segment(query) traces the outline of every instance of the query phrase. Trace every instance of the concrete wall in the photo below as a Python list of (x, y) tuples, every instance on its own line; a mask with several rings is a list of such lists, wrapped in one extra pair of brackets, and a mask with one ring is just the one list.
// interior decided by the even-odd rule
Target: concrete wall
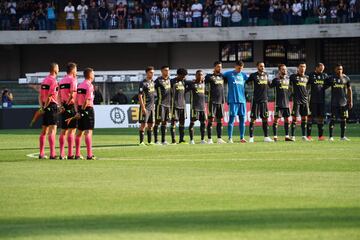
[(185, 42), (208, 42), (227, 41), (250, 40), (266, 40), (299, 39), (330, 38), (353, 37), (360, 37), (360, 23), (352, 23), (350, 24), (333, 24), (311, 25), (276, 26), (264, 27), (247, 27), (225, 28), (169, 29), (160, 29), (156, 30), (152, 29), (118, 30), (98, 30), (74, 31), (0, 31), (0, 44), (73, 44), (96, 43), (136, 43)]

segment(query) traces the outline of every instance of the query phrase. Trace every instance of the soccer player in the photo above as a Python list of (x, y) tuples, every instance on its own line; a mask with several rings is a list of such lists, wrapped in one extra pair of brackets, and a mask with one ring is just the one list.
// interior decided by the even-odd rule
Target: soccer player
[(277, 77), (271, 81), (270, 87), (273, 87), (275, 91), (275, 109), (273, 127), (274, 141), (278, 140), (277, 132), (278, 130), (278, 120), (283, 117), (284, 119), (285, 141), (293, 141), (289, 136), (289, 120), (290, 114), (289, 101), (290, 95), (289, 86), (290, 82), (289, 81), (289, 77), (287, 72), (287, 68), (285, 64), (281, 64), (277, 67), (279, 72)]
[(49, 68), (50, 73), (43, 81), (41, 84), (41, 88), (40, 93), (38, 98), (40, 107), (44, 112), (43, 116), (42, 129), (39, 139), (40, 150), (39, 159), (46, 159), (45, 152), (45, 140), (47, 134), (48, 138), (50, 149), (50, 159), (55, 159), (57, 158), (55, 150), (55, 139), (57, 127), (57, 115), (58, 107), (57, 109), (58, 99), (58, 84), (56, 78), (59, 72), (59, 68), (57, 63), (51, 63)]
[(290, 75), (290, 84), (293, 90), (293, 104), (292, 115), (291, 132), (292, 140), (295, 141), (295, 137), (296, 119), (297, 117), (301, 116), (301, 123), (302, 137), (303, 141), (309, 141), (306, 135), (307, 116), (309, 115), (308, 97), (308, 93), (307, 86), (309, 79), (308, 75), (305, 74), (306, 68), (306, 63), (302, 62), (298, 65), (297, 73)]
[(328, 76), (324, 71), (325, 67), (323, 63), (318, 63), (316, 66), (315, 71), (309, 74), (309, 80), (308, 84), (311, 88), (310, 93), (310, 110), (311, 114), (308, 116), (307, 131), (307, 138), (312, 141), (311, 133), (313, 120), (317, 122), (318, 130), (318, 140), (321, 141), (325, 140), (323, 133), (325, 113), (325, 97), (326, 83)]
[(269, 116), (267, 104), (268, 102), (268, 90), (270, 82), (268, 76), (268, 75), (265, 71), (265, 66), (263, 62), (258, 62), (257, 67), (258, 71), (254, 73), (250, 74), (249, 78), (246, 83), (253, 83), (253, 88), (254, 90), (251, 110), (249, 130), (250, 137), (249, 142), (252, 143), (254, 142), (254, 135), (253, 137), (254, 129), (254, 125), (257, 118), (261, 117), (262, 121), (262, 126), (264, 134), (264, 142), (274, 142), (268, 135), (268, 116)]
[(161, 122), (161, 143), (164, 145), (168, 145), (168, 144), (165, 138), (166, 132), (166, 128), (167, 122), (170, 118), (171, 91), (171, 84), (169, 76), (169, 66), (163, 66), (161, 69), (161, 76), (155, 80), (155, 89), (157, 93), (156, 107), (155, 112), (156, 118), (155, 122), (154, 131), (155, 144), (160, 144), (158, 141), (158, 127)]
[(153, 144), (151, 140), (152, 138), (152, 130), (155, 119), (154, 98), (155, 100), (155, 87), (153, 79), (154, 73), (154, 67), (148, 66), (145, 71), (146, 73), (146, 78), (140, 83), (138, 97), (140, 105), (139, 117), (140, 127), (139, 131), (140, 143), (140, 147), (145, 145), (144, 140), (144, 136), (145, 128), (147, 131), (147, 136), (148, 144)]
[(185, 80), (187, 73), (186, 69), (181, 68), (177, 70), (177, 76), (171, 80), (171, 91), (172, 96), (171, 113), (172, 117), (171, 122), (171, 132), (172, 144), (176, 144), (175, 133), (176, 127), (176, 123), (179, 122), (179, 133), (180, 137), (179, 139), (179, 143), (182, 144), (186, 143), (184, 139), (185, 123), (186, 113), (185, 90)]
[(205, 136), (205, 122), (207, 118), (205, 111), (205, 92), (204, 73), (200, 70), (196, 70), (196, 80), (186, 83), (186, 90), (190, 92), (190, 100), (191, 110), (189, 130), (190, 140), (190, 144), (195, 144), (194, 138), (194, 127), (195, 121), (199, 120), (200, 122), (201, 144), (205, 144), (208, 143), (204, 140)]
[(76, 123), (75, 119), (71, 121), (67, 124), (66, 120), (75, 116), (76, 112), (74, 103), (75, 103), (76, 94), (77, 88), (77, 65), (71, 62), (67, 64), (67, 74), (59, 83), (59, 98), (61, 106), (61, 132), (59, 137), (60, 153), (60, 160), (65, 159), (65, 150), (64, 152), (65, 144), (65, 137), (67, 137), (68, 148), (68, 152), (67, 159), (74, 159), (73, 148), (75, 144), (75, 137)]
[(335, 123), (335, 120), (340, 118), (341, 137), (340, 140), (345, 141), (350, 141), (345, 135), (346, 123), (348, 116), (348, 110), (352, 109), (353, 105), (352, 90), (350, 82), (350, 78), (343, 73), (343, 67), (341, 64), (337, 64), (335, 68), (335, 74), (330, 77), (327, 85), (331, 87), (331, 109), (332, 115), (331, 120), (329, 126), (329, 141), (334, 141), (333, 136), (333, 131)]
[(232, 139), (234, 123), (236, 116), (240, 117), (239, 118), (240, 140), (241, 143), (245, 143), (247, 142), (244, 137), (245, 132), (246, 110), (245, 84), (248, 78), (246, 74), (242, 71), (244, 67), (244, 63), (241, 61), (237, 61), (235, 65), (235, 70), (224, 73), (224, 77), (227, 81), (228, 87), (228, 99), (229, 109), (230, 115), (228, 125), (228, 136), (229, 138), (228, 143), (233, 143), (233, 139)]
[(78, 119), (78, 125), (75, 142), (76, 148), (76, 153), (75, 160), (83, 159), (80, 152), (81, 139), (83, 134), (85, 133), (85, 140), (87, 151), (87, 160), (94, 160), (97, 158), (93, 155), (92, 148), (92, 135), (94, 127), (94, 121), (95, 119), (93, 105), (94, 96), (93, 91), (94, 93), (94, 87), (92, 83), (94, 79), (94, 71), (90, 68), (86, 68), (84, 71), (84, 76), (85, 80), (79, 84), (77, 91), (77, 95), (76, 99), (77, 107), (78, 112), (76, 116)]
[(216, 120), (217, 124), (217, 143), (220, 144), (226, 143), (222, 138), (222, 121), (224, 114), (224, 104), (225, 100), (224, 93), (224, 86), (225, 80), (221, 72), (222, 68), (222, 63), (217, 60), (214, 64), (214, 69), (212, 74), (207, 74), (205, 78), (205, 82), (208, 87), (208, 123), (207, 127), (208, 139), (208, 144), (213, 144), (212, 135), (212, 129), (213, 121)]

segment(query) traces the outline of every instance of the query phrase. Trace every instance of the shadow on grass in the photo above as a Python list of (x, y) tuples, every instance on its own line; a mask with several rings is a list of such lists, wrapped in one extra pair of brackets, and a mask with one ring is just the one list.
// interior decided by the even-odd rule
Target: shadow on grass
[(61, 218), (57, 217), (51, 218), (16, 218), (0, 219), (0, 237), (38, 236), (43, 235), (91, 233), (122, 232), (132, 233), (141, 232), (175, 232), (175, 233), (224, 231), (233, 232), (248, 230), (276, 230), (291, 229), (295, 230), (308, 229), (358, 229), (360, 226), (360, 208), (314, 208), (312, 209), (270, 209), (238, 211), (214, 211), (192, 212), (173, 212), (120, 215), (112, 215), (78, 216)]

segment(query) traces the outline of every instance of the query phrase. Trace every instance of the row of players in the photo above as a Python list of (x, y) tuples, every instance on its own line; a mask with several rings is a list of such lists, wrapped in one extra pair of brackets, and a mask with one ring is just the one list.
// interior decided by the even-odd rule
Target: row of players
[[(307, 141), (312, 141), (311, 130), (313, 122), (317, 122), (318, 130), (318, 141), (326, 140), (323, 134), (325, 111), (325, 90), (331, 87), (331, 109), (332, 115), (329, 127), (329, 140), (334, 142), (333, 131), (336, 119), (340, 119), (341, 140), (350, 140), (345, 136), (346, 122), (348, 111), (353, 106), (352, 93), (349, 77), (345, 75), (341, 64), (336, 65), (334, 74), (329, 76), (324, 72), (325, 66), (321, 63), (317, 64), (314, 72), (306, 75), (306, 63), (302, 62), (298, 65), (296, 73), (289, 76), (285, 64), (279, 64), (278, 69), (278, 74), (275, 79), (271, 80), (265, 70), (264, 62), (257, 62), (257, 71), (248, 76), (243, 72), (244, 64), (241, 60), (235, 63), (235, 70), (222, 73), (222, 63), (217, 61), (214, 65), (213, 73), (205, 75), (200, 69), (196, 73), (196, 79), (192, 81), (185, 81), (187, 71), (181, 68), (177, 70), (177, 76), (170, 80), (169, 75), (169, 67), (164, 65), (161, 69), (161, 76), (154, 81), (154, 67), (146, 67), (146, 78), (140, 83), (139, 90), (140, 113), (139, 117), (140, 127), (139, 131), (140, 145), (145, 145), (144, 140), (145, 130), (147, 134), (148, 144), (160, 144), (167, 145), (166, 137), (167, 122), (171, 119), (171, 143), (176, 144), (175, 130), (177, 122), (179, 122), (179, 143), (186, 143), (184, 139), (186, 111), (185, 93), (190, 92), (191, 113), (189, 130), (190, 144), (194, 144), (194, 122), (200, 120), (201, 144), (212, 144), (212, 126), (216, 120), (217, 144), (227, 143), (222, 139), (222, 119), (224, 115), (224, 107), (225, 99), (224, 88), (226, 83), (228, 88), (227, 102), (229, 106), (228, 143), (233, 143), (233, 130), (235, 118), (239, 116), (240, 141), (245, 144), (245, 129), (246, 109), (245, 84), (251, 83), (253, 87), (253, 97), (251, 109), (249, 132), (249, 142), (254, 142), (254, 123), (257, 118), (261, 117), (265, 143), (277, 141), (278, 125), (279, 118), (284, 118), (285, 141), (295, 141), (296, 118), (301, 117), (302, 140)], [(275, 115), (273, 127), (274, 139), (270, 138), (268, 134), (268, 88), (275, 88)], [(289, 99), (293, 94), (293, 108), (290, 112)], [(206, 94), (208, 98), (208, 115), (205, 111), (206, 101)], [(158, 139), (158, 133), (159, 125), (161, 130), (161, 143)], [(207, 141), (205, 141), (205, 127), (207, 131)], [(151, 140), (154, 133), (154, 142)], [(293, 119), (290, 123), (290, 115)]]
[[(83, 82), (77, 85), (77, 65), (74, 63), (67, 63), (67, 75), (57, 83), (57, 77), (59, 70), (59, 65), (53, 62), (50, 66), (50, 74), (42, 81), (39, 96), (40, 111), (42, 114), (42, 130), (39, 139), (40, 150), (39, 159), (47, 158), (45, 155), (45, 142), (47, 134), (50, 148), (50, 159), (57, 159), (55, 148), (55, 139), (56, 135), (58, 114), (61, 113), (61, 130), (59, 138), (60, 154), (59, 159), (83, 159), (80, 150), (82, 136), (85, 135), (85, 140), (87, 151), (87, 159), (92, 160), (96, 159), (92, 152), (92, 134), (94, 127), (94, 112), (93, 105), (94, 93), (94, 88), (92, 83), (94, 79), (94, 71), (90, 68), (86, 68), (83, 73), (85, 78)], [(67, 140), (68, 146), (68, 153), (66, 157), (65, 153), (65, 140)], [(74, 144), (76, 149), (75, 156), (73, 152)]]

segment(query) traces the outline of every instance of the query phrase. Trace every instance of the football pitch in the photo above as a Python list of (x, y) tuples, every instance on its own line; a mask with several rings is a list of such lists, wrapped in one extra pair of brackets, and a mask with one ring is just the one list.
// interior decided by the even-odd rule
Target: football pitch
[[(94, 129), (94, 154), (100, 159), (95, 161), (82, 160), (78, 161), (42, 160), (37, 159), (39, 130), (0, 130), (0, 239), (189, 239), (254, 239), (258, 240), (287, 239), (339, 239), (343, 240), (360, 239), (360, 125), (349, 125), (347, 131), (350, 142), (339, 142), (339, 125), (337, 124), (335, 142), (302, 142), (298, 136), (295, 143), (281, 141), (276, 143), (263, 143), (261, 137), (255, 137), (256, 144), (239, 144), (238, 133), (234, 135), (235, 144), (157, 146), (139, 147), (137, 129)], [(261, 136), (261, 129), (257, 127), (255, 136)], [(199, 132), (197, 128), (195, 141), (199, 142)], [(313, 131), (315, 136), (317, 130), (315, 125)], [(86, 156), (84, 147), (81, 152)], [(281, 126), (278, 132), (284, 132)]]

